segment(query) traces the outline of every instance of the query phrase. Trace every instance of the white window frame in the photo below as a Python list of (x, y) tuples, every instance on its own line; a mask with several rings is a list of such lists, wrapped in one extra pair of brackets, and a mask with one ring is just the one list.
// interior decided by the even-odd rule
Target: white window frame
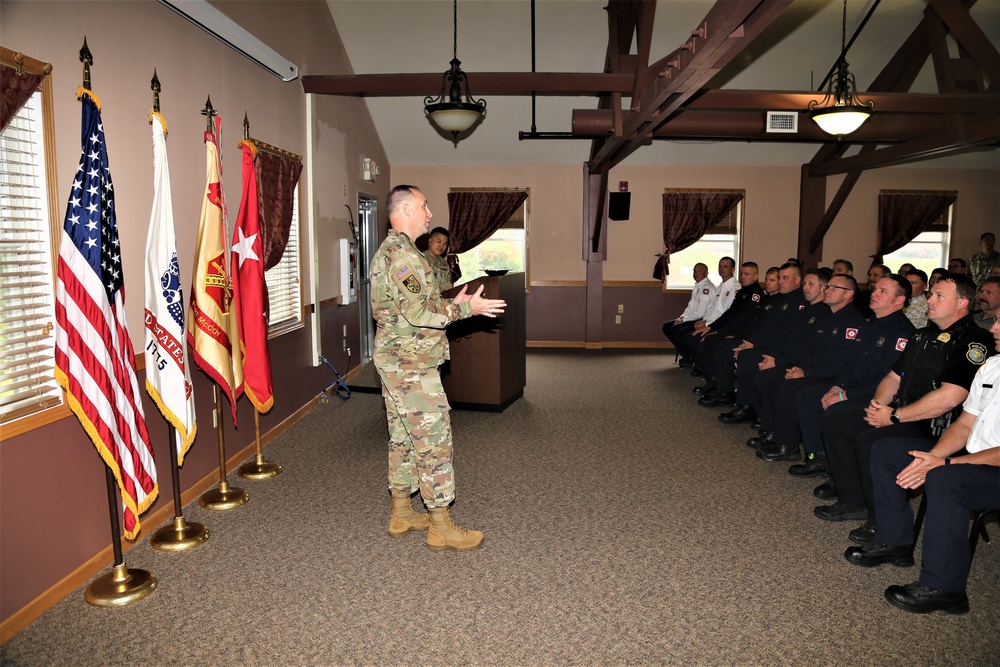
[[(741, 263), (740, 255), (746, 199), (745, 190), (725, 189), (686, 189), (666, 188), (663, 193), (694, 192), (738, 192), (744, 195), (734, 208), (726, 222), (711, 229), (695, 243), (681, 251), (670, 255), (670, 272), (665, 281), (662, 292), (677, 291), (689, 291), (694, 286), (693, 269), (695, 264), (702, 262), (708, 266), (709, 277), (716, 286), (722, 282), (718, 272), (718, 262), (725, 256), (733, 257), (735, 264), (734, 275), (738, 276), (738, 270)], [(710, 244), (728, 244), (725, 248), (715, 249), (706, 257), (705, 250)], [(734, 231), (726, 231), (723, 227), (734, 228)]]
[[(935, 268), (947, 268), (951, 255), (952, 237), (957, 202), (957, 198), (936, 222), (932, 224), (930, 229), (918, 235), (906, 245), (892, 253), (883, 256), (882, 263), (889, 267), (892, 271), (897, 271), (902, 264), (908, 262), (930, 275)], [(937, 248), (937, 264), (932, 260), (924, 260), (914, 256), (919, 254), (918, 250), (928, 247)]]
[(273, 338), (303, 327), (304, 323), (302, 303), (301, 256), (299, 209), (299, 187), (297, 183), (293, 195), (293, 209), (288, 241), (281, 259), (275, 266), (265, 272), (265, 282), (268, 290), (269, 314), (268, 337)]
[[(39, 90), (4, 130), (4, 147), (0, 152), (0, 238), (7, 257), (18, 254), (14, 261), (0, 264), (4, 275), (0, 292), (0, 400), (17, 398), (0, 408), (0, 419), (4, 439), (24, 433), (70, 415), (63, 392), (54, 379), (55, 315), (54, 292), (58, 241), (62, 225), (58, 210), (51, 79), (46, 75)], [(32, 70), (44, 64), (24, 57), (25, 69)], [(13, 52), (2, 49), (3, 64), (13, 63)], [(38, 262), (24, 266), (28, 251)], [(4, 386), (19, 385), (15, 391)]]
[[(467, 270), (473, 264), (465, 258), (474, 253), (478, 253), (486, 243), (495, 238), (499, 240), (511, 240), (502, 238), (510, 235), (513, 230), (523, 230), (523, 262), (525, 277), (525, 291), (530, 293), (530, 259), (529, 242), (530, 188), (451, 188), (451, 192), (511, 191), (524, 192), (528, 195), (518, 212), (512, 215), (510, 219), (485, 241), (474, 249), (458, 255), (459, 262), (463, 273), (457, 285), (463, 284), (477, 278), (484, 277), (478, 273), (473, 274), (471, 268)], [(510, 267), (496, 267), (500, 268), (512, 268)]]

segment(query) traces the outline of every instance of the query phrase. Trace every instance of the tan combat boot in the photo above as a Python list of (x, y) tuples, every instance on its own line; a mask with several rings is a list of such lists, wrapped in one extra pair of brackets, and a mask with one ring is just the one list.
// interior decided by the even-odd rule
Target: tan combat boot
[(414, 530), (420, 531), (429, 529), (428, 515), (414, 511), (409, 495), (391, 495), (392, 507), (388, 532), (392, 537), (397, 538), (405, 536), (409, 531)]
[(448, 508), (430, 508), (428, 512), (430, 524), (427, 540), (427, 546), (433, 550), (444, 550), (450, 548), (462, 551), (472, 550), (481, 546), (484, 540), (483, 532), (472, 530), (464, 530), (451, 522)]

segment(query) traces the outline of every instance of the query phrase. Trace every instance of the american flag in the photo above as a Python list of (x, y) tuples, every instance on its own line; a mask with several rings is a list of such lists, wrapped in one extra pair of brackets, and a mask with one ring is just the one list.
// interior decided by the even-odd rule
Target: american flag
[(124, 507), (124, 530), (127, 539), (135, 539), (139, 530), (138, 516), (152, 504), (158, 493), (155, 464), (141, 404), (131, 340), (125, 315), (123, 277), (111, 178), (99, 103), (90, 91), (82, 90), (82, 151), (79, 168), (72, 184), (60, 245), (56, 297), (56, 378), (66, 391), (69, 404), (118, 482)]

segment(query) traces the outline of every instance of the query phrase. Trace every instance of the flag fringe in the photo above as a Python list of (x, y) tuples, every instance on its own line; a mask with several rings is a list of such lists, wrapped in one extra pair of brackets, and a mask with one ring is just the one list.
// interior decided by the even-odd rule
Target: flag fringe
[(274, 404), (273, 394), (266, 402), (261, 403), (247, 383), (244, 383), (244, 393), (248, 398), (258, 413), (265, 413), (271, 410)]
[(244, 139), (237, 144), (237, 149), (241, 148), (245, 146), (249, 148), (252, 156), (255, 160), (258, 150), (257, 146), (252, 142)]
[(78, 89), (76, 95), (77, 99), (81, 99), (84, 97), (89, 97), (93, 102), (99, 111), (101, 110), (101, 103), (97, 95), (90, 90), (81, 86)]
[[(192, 426), (191, 431), (186, 431), (182, 420), (169, 410), (159, 393), (147, 377), (145, 384), (148, 393), (159, 409), (164, 418), (174, 427), (177, 432), (182, 434), (182, 445), (177, 457), (178, 467), (182, 467), (184, 458), (194, 441), (197, 434), (197, 421)], [(168, 445), (173, 447), (177, 444), (172, 442)]]
[(154, 117), (158, 119), (163, 129), (164, 136), (168, 135), (168, 128), (167, 123), (165, 119), (159, 111), (151, 110), (148, 116), (149, 121), (151, 124)]
[[(116, 479), (120, 491), (124, 486), (121, 476), (120, 467), (107, 445), (102, 441), (93, 423), (88, 419), (84, 410), (75, 396), (70, 392), (68, 378), (61, 369), (56, 368), (54, 374), (58, 383), (66, 393), (68, 404), (89, 436), (97, 451)], [(129, 495), (123, 492), (119, 494), (124, 505), (131, 510), (135, 518), (135, 525), (134, 530), (130, 531), (122, 523), (122, 528), (125, 538), (129, 541), (135, 541), (141, 529), (139, 518), (155, 501), (158, 496), (158, 484), (154, 484), (153, 489), (148, 493), (143, 501), (137, 504)]]

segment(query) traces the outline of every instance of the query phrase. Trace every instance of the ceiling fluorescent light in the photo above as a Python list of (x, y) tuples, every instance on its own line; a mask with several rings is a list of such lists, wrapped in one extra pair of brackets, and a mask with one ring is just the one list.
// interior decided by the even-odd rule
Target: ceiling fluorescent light
[(276, 52), (205, 0), (159, 0), (159, 2), (193, 23), (234, 50), (286, 82), (298, 79), (298, 67)]

